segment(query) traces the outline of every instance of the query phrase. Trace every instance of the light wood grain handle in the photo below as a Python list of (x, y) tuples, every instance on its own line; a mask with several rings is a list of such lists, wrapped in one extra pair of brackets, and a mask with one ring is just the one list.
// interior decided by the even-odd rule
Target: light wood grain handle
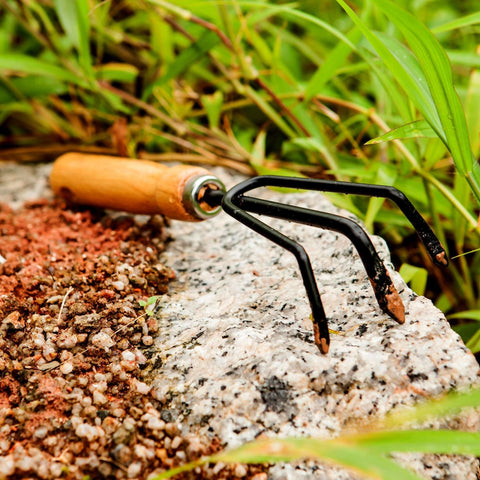
[(218, 213), (219, 208), (213, 208), (204, 203), (198, 198), (190, 198), (191, 195), (198, 196), (198, 192), (206, 186), (217, 189), (224, 188), (222, 183), (203, 168), (183, 165), (169, 167), (149, 161), (99, 155), (91, 155), (73, 152), (62, 155), (54, 163), (50, 178), (51, 187), (55, 193), (75, 203), (141, 214), (162, 214), (173, 219), (189, 221), (198, 221)]

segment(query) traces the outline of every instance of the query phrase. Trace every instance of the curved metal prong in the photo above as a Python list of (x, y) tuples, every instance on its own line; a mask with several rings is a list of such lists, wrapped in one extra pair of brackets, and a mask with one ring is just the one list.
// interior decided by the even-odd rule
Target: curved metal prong
[(444, 248), (427, 223), (413, 205), (403, 193), (394, 187), (388, 186), (344, 182), (306, 178), (271, 176), (259, 176), (245, 181), (233, 187), (228, 193), (229, 197), (233, 198), (260, 187), (278, 187), (326, 192), (358, 195), (390, 199), (398, 206), (415, 229), (420, 239), (425, 246), (434, 263), (443, 266), (448, 266), (448, 259)]
[(289, 237), (279, 232), (248, 213), (240, 207), (236, 206), (232, 201), (231, 197), (227, 194), (223, 199), (222, 206), (224, 211), (251, 229), (292, 253), (295, 257), (298, 263), (311, 308), (312, 312), (314, 335), (315, 342), (321, 352), (325, 354), (328, 352), (330, 341), (327, 320), (309, 257), (304, 248), (300, 244)]
[(232, 200), (238, 207), (250, 212), (290, 221), (297, 223), (323, 228), (341, 233), (351, 240), (357, 250), (362, 261), (375, 293), (379, 305), (382, 310), (400, 323), (405, 323), (405, 310), (400, 297), (385, 267), (369, 237), (362, 227), (351, 219), (328, 213), (291, 205), (287, 205), (262, 199), (239, 195)]

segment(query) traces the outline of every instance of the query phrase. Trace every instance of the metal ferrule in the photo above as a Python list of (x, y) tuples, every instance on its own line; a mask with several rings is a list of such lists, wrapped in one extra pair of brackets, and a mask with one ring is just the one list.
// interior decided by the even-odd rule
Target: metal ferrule
[(218, 190), (225, 194), (226, 189), (223, 183), (216, 177), (212, 175), (200, 175), (190, 178), (186, 183), (183, 192), (183, 205), (187, 212), (196, 218), (202, 220), (210, 218), (218, 214), (221, 210), (221, 206), (213, 207), (209, 206), (203, 199), (203, 195), (207, 189)]

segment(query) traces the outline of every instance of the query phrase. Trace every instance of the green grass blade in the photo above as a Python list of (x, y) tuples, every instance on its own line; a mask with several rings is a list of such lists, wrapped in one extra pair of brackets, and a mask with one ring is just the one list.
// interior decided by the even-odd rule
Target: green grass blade
[[(463, 174), (470, 174), (474, 182), (472, 186), (480, 202), (480, 187), (477, 191), (477, 186), (480, 182), (480, 176), (477, 171), (473, 170), (474, 159), (471, 151), (465, 117), (461, 103), (453, 84), (453, 77), (448, 57), (436, 38), (417, 18), (406, 11), (390, 0), (375, 0), (375, 3), (380, 9), (397, 27), (403, 34), (416, 57), (425, 75), (446, 139), (446, 145), (452, 155), (458, 171)], [(436, 129), (434, 124), (432, 128)]]
[(54, 0), (55, 9), (61, 24), (66, 35), (78, 52), (79, 58), (79, 62), (88, 78), (93, 78), (92, 61), (90, 51), (90, 30), (89, 9), (88, 0)]
[(20, 54), (7, 53), (0, 55), (0, 72), (7, 70), (15, 72), (19, 72), (28, 74), (53, 77), (63, 81), (69, 82), (79, 86), (85, 87), (86, 85), (85, 81), (64, 68), (58, 66), (29, 56)]
[[(401, 67), (404, 71), (404, 74), (413, 80), (420, 91), (420, 97), (423, 102), (427, 102), (435, 119), (435, 128), (440, 131), (440, 119), (435, 109), (435, 105), (424, 73), (418, 61), (409, 49), (396, 39), (381, 32), (374, 32), (377, 37), (396, 59)], [(402, 79), (397, 77), (399, 84)]]
[[(324, 63), (319, 67), (309, 82), (305, 90), (304, 98), (307, 103), (315, 95), (322, 93), (323, 87), (327, 84), (330, 79), (334, 77), (338, 69), (344, 66), (346, 58), (350, 54), (352, 50), (349, 45), (343, 42), (339, 42), (337, 46), (332, 51), (325, 59)], [(347, 36), (348, 40), (353, 44), (357, 44), (359, 41), (362, 35), (358, 28), (353, 28)]]
[[(10, 81), (14, 91), (19, 93), (23, 98), (35, 98), (40, 99), (53, 94), (59, 95), (68, 91), (68, 85), (64, 82), (60, 81), (55, 78), (50, 77), (28, 76), (23, 77), (13, 78)], [(0, 83), (0, 104), (7, 103), (15, 100), (15, 95)]]
[[(369, 478), (388, 480), (420, 480), (417, 476), (385, 457), (393, 452), (412, 452), (445, 454), (480, 455), (480, 433), (445, 430), (393, 430), (378, 429), (364, 433), (351, 434), (328, 440), (309, 438), (292, 438), (265, 440), (248, 443), (234, 450), (223, 452), (186, 465), (157, 476), (153, 480), (169, 479), (178, 473), (192, 470), (200, 465), (212, 462), (224, 462), (257, 463), (297, 461), (301, 459), (315, 459), (342, 466)], [(477, 407), (480, 400), (480, 388), (463, 394), (456, 393), (450, 394), (438, 400), (428, 401), (412, 410), (396, 411), (387, 418), (383, 425), (401, 425), (411, 421), (420, 422), (435, 416), (454, 415), (466, 407)]]
[(410, 283), (410, 287), (419, 295), (424, 295), (427, 282), (428, 275), (428, 271), (426, 269), (405, 263), (400, 266), (399, 272), (402, 277), (407, 284)]
[(396, 49), (394, 54), (365, 24), (347, 4), (344, 0), (336, 0), (342, 7), (358, 27), (377, 52), (385, 64), (397, 81), (403, 87), (418, 109), (441, 138), (445, 138), (445, 134), (442, 126), (431, 95), (422, 88), (422, 82), (418, 83), (416, 78), (413, 78), (409, 73), (409, 69), (414, 68), (410, 62), (407, 66), (402, 64), (402, 60), (407, 62), (411, 60), (411, 56), (405, 56), (405, 49)]
[(208, 118), (208, 122), (211, 128), (218, 128), (220, 120), (221, 113), (221, 109), (224, 101), (224, 97), (221, 90), (216, 90), (213, 94), (207, 95), (202, 95), (201, 98), (202, 105), (204, 106)]
[(171, 64), (166, 72), (152, 86), (162, 85), (174, 78), (177, 78), (190, 68), (193, 64), (205, 58), (205, 54), (209, 52), (213, 47), (220, 43), (220, 39), (213, 31), (207, 31), (195, 42), (181, 52)]
[[(251, 442), (233, 450), (214, 455), (202, 461), (205, 463), (213, 462), (236, 463), (253, 463), (282, 462), (297, 461), (303, 459), (317, 459), (342, 466), (362, 476), (379, 480), (421, 480), (418, 476), (401, 467), (392, 461), (368, 449), (349, 444), (342, 439), (328, 440), (297, 438), (287, 438)], [(153, 478), (152, 480), (160, 480), (171, 478), (178, 473), (193, 469), (198, 466), (199, 462), (192, 463)]]
[(387, 416), (383, 424), (387, 428), (391, 428), (400, 426), (410, 422), (422, 422), (435, 417), (452, 416), (458, 413), (463, 409), (468, 408), (476, 408), (480, 403), (480, 388), (476, 388), (466, 393), (460, 393), (458, 392), (450, 393), (438, 399), (428, 401), (415, 407), (415, 409), (396, 410)]
[(432, 29), (432, 32), (436, 33), (440, 33), (449, 31), (480, 23), (480, 11), (475, 13), (471, 14), (461, 17)]
[(450, 61), (453, 65), (457, 65), (464, 66), (472, 68), (476, 68), (480, 67), (480, 56), (476, 53), (468, 51), (464, 51), (452, 50), (448, 49), (446, 52)]
[(261, 463), (275, 461), (293, 461), (301, 459), (315, 459), (322, 460), (345, 467), (368, 478), (391, 480), (420, 480), (417, 476), (382, 456), (376, 454), (368, 449), (353, 445), (342, 438), (331, 440), (327, 440), (303, 438), (287, 438), (281, 439), (259, 441), (244, 445), (236, 450), (213, 456), (216, 461), (250, 463)]
[(371, 145), (389, 141), (399, 139), (416, 138), (420, 137), (433, 138), (437, 138), (437, 135), (428, 123), (424, 120), (419, 120), (421, 121), (412, 122), (391, 130), (388, 132), (365, 143), (365, 145)]
[(95, 71), (96, 78), (100, 80), (111, 81), (116, 81), (128, 83), (134, 82), (139, 72), (137, 67), (124, 63), (105, 63), (96, 68)]
[(399, 431), (384, 431), (352, 436), (351, 439), (358, 447), (364, 448), (377, 454), (388, 454), (392, 452), (407, 452), (472, 455), (478, 456), (480, 453), (480, 434), (469, 432), (449, 430), (403, 430)]
[(450, 319), (465, 319), (474, 320), (480, 322), (480, 310), (466, 310), (468, 311), (463, 311), (452, 314), (447, 317)]
[[(383, 86), (403, 118), (407, 121), (411, 119), (407, 103), (394, 84), (375, 63), (368, 52), (362, 49), (358, 49), (352, 40), (356, 40), (356, 35), (350, 38), (328, 23), (314, 16), (291, 7), (287, 4), (280, 6), (273, 6), (262, 2), (261, 7), (272, 15), (281, 16), (302, 26), (307, 23), (320, 28), (328, 32), (335, 37), (340, 40), (338, 48), (341, 53), (352, 51), (356, 53), (362, 57), (377, 75)], [(316, 79), (310, 79), (312, 91), (308, 95), (314, 95), (314, 90), (319, 90), (322, 86), (322, 81), (319, 73)], [(335, 65), (333, 57), (324, 68), (327, 76), (332, 74)], [(238, 4), (248, 8), (255, 7), (259, 7), (259, 2), (237, 1)], [(344, 48), (339, 46), (344, 44)]]
[(469, 348), (473, 354), (478, 353), (480, 350), (480, 329), (476, 331), (476, 332), (468, 341), (466, 344), (467, 348)]
[(0, 111), (0, 127), (4, 121), (8, 118), (10, 114), (15, 113), (20, 113), (28, 115), (33, 115), (34, 111), (32, 106), (28, 103), (24, 102), (14, 102), (6, 104), (2, 104)]
[(471, 141), (471, 146), (474, 156), (477, 157), (480, 153), (480, 116), (478, 113), (480, 110), (480, 69), (472, 71), (470, 78), (467, 92), (467, 96), (465, 102), (465, 113), (469, 130), (469, 134)]

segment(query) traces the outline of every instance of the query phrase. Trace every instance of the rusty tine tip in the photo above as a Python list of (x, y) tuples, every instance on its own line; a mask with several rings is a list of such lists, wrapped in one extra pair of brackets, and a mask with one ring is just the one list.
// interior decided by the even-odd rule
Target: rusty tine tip
[(329, 350), (329, 346), (326, 339), (325, 338), (321, 338), (320, 340), (320, 344), (318, 344), (318, 346), (322, 354), (327, 354)]
[(436, 261), (440, 264), (444, 266), (448, 266), (449, 262), (447, 257), (445, 251), (442, 251), (435, 256)]
[(317, 323), (313, 324), (314, 335), (314, 339), (315, 343), (319, 349), (322, 354), (327, 354), (329, 350), (329, 345), (326, 338), (322, 337), (320, 337), (320, 331), (319, 327)]
[(405, 322), (405, 308), (402, 301), (400, 296), (396, 290), (395, 290), (385, 296), (386, 297), (388, 314), (401, 325)]

